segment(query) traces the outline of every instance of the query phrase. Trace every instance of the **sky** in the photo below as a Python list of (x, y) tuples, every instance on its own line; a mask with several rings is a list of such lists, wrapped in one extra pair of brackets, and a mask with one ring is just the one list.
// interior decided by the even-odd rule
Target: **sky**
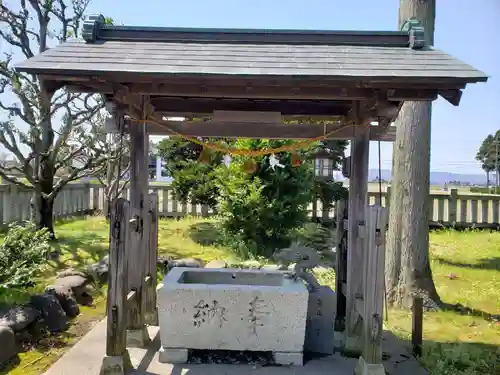
[[(490, 78), (488, 82), (469, 85), (465, 90), (459, 107), (455, 107), (441, 98), (433, 103), (432, 122), (431, 170), (459, 173), (482, 173), (479, 164), (473, 159), (484, 137), (500, 128), (500, 121), (497, 110), (500, 105), (500, 43), (498, 37), (498, 21), (500, 17), (500, 0), (437, 0), (435, 36), (434, 46), (486, 73)], [(115, 24), (149, 26), (239, 28), (351, 30), (397, 30), (399, 0), (203, 0), (143, 0), (139, 1), (125, 0), (92, 0), (87, 13), (99, 13), (113, 18)], [(392, 157), (392, 144), (383, 142), (382, 146), (381, 167), (390, 170)], [(377, 143), (371, 142), (370, 169), (379, 166)]]

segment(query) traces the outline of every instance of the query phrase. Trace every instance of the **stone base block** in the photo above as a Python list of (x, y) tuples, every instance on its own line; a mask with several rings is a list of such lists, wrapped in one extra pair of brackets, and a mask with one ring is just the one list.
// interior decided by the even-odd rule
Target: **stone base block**
[(275, 363), (280, 365), (284, 365), (303, 366), (303, 353), (301, 352), (273, 352), (273, 356)]
[(173, 363), (171, 364), (180, 363), (186, 363), (188, 360), (188, 349), (184, 348), (166, 348), (162, 346), (159, 351), (159, 362), (164, 363)]
[(128, 370), (132, 369), (132, 365), (130, 359), (128, 351), (124, 351), (126, 352), (121, 356), (104, 356), (99, 375), (125, 375)]
[(363, 358), (364, 357), (360, 357), (357, 364), (355, 371), (355, 375), (385, 375), (386, 373), (383, 364), (370, 364), (366, 362)]
[(127, 334), (126, 341), (127, 347), (138, 348), (144, 348), (148, 346), (151, 342), (151, 340), (149, 336), (149, 334), (146, 327), (143, 328), (138, 330), (127, 330)]

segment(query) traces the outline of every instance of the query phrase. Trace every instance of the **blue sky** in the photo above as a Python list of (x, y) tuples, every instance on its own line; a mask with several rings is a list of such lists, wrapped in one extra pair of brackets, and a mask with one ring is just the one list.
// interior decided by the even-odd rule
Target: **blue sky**
[[(445, 51), (489, 75), (491, 79), (486, 83), (471, 85), (465, 90), (460, 107), (455, 107), (441, 99), (435, 102), (433, 108), (432, 131), (431, 166), (432, 171), (445, 171), (463, 173), (481, 173), (480, 167), (474, 159), (477, 149), (486, 135), (500, 128), (500, 122), (497, 112), (500, 102), (500, 43), (498, 39), (498, 21), (500, 17), (500, 0), (437, 0), (435, 47)], [(399, 0), (200, 0), (143, 0), (139, 1), (123, 0), (93, 0), (89, 8), (89, 13), (100, 13), (112, 17), (117, 24), (186, 27), (320, 29), (347, 30), (351, 29), (370, 30), (397, 30)], [(382, 143), (382, 167), (389, 170), (391, 165), (392, 144)], [(371, 143), (370, 168), (378, 166), (377, 144)]]

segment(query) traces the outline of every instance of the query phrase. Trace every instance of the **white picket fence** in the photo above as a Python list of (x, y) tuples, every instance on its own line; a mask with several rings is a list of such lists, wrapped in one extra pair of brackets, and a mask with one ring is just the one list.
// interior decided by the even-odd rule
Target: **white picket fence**
[[(463, 193), (453, 189), (448, 192), (432, 192), (429, 197), (432, 201), (430, 206), (431, 224), (435, 226), (455, 224), (464, 227), (487, 227), (496, 228), (500, 226), (500, 195), (494, 195)], [(102, 211), (105, 203), (104, 189), (101, 184), (83, 183), (74, 183), (66, 186), (56, 198), (54, 213), (56, 219)], [(13, 185), (0, 185), (0, 224), (6, 224), (21, 220), (29, 220), (31, 216), (31, 205), (32, 191)], [(172, 188), (168, 185), (158, 184), (150, 184), (150, 192), (156, 192), (158, 197), (158, 212), (161, 217), (181, 217), (186, 215), (209, 216), (213, 213), (209, 206), (185, 204), (175, 199)], [(328, 210), (323, 210), (321, 202), (309, 206), (310, 216), (313, 218), (332, 219), (336, 208)], [(382, 207), (387, 205), (389, 191), (379, 192), (369, 191), (370, 204), (381, 203)], [(124, 191), (124, 197), (129, 198), (129, 190)]]

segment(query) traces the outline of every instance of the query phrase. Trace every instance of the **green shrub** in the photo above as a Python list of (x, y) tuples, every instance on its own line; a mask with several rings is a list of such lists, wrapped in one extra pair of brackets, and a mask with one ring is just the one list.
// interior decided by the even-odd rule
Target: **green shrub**
[(12, 224), (9, 229), (2, 245), (0, 245), (0, 294), (2, 294), (8, 289), (16, 289), (28, 287), (36, 285), (35, 278), (46, 264), (50, 250), (50, 243), (49, 245), (50, 234), (48, 230), (36, 230), (34, 224), (28, 224), (25, 226), (18, 224)]
[[(307, 221), (307, 205), (311, 202), (313, 195), (313, 172), (311, 163), (304, 163), (297, 167), (291, 167), (291, 154), (286, 152), (275, 155), (285, 167), (272, 169), (269, 164), (269, 156), (258, 157), (253, 159), (257, 164), (256, 171), (249, 173), (243, 171), (243, 164), (250, 159), (243, 157), (234, 158), (229, 167), (218, 168), (218, 182), (220, 197), (219, 212), (222, 218), (222, 223), (226, 238), (238, 244), (238, 253), (243, 256), (246, 251), (253, 257), (258, 256), (270, 257), (276, 249), (289, 245), (290, 231), (301, 226)], [(291, 141), (261, 140), (240, 140), (236, 143), (238, 148), (257, 149), (279, 147)]]
[(295, 229), (291, 233), (291, 241), (295, 241), (300, 243), (308, 247), (314, 248), (321, 253), (327, 253), (331, 252), (334, 245), (335, 240), (333, 231), (331, 229), (327, 228), (320, 224), (316, 223), (306, 223), (303, 227)]
[(498, 187), (488, 187), (490, 188), (484, 187), (470, 187), (470, 192), (474, 193), (489, 194), (500, 194), (500, 188)]

